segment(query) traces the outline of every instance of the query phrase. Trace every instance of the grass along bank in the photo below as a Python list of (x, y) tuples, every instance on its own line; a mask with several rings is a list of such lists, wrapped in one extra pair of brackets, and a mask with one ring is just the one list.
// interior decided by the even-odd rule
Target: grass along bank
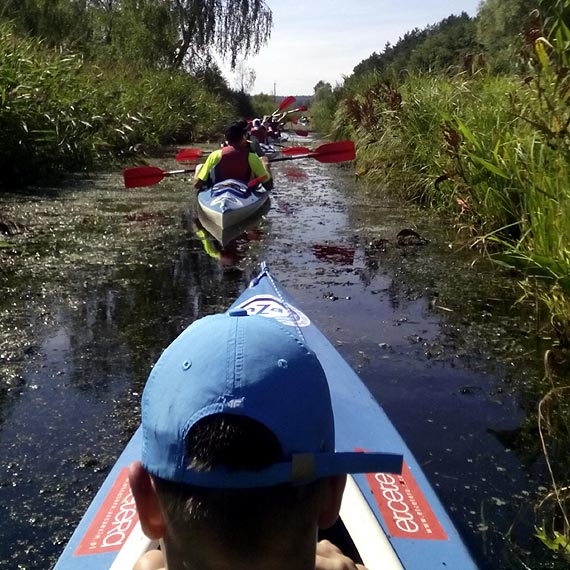
[(1, 24), (0, 30), (0, 127), (2, 134), (0, 149), (0, 167), (3, 187), (24, 183), (37, 183), (61, 171), (83, 171), (146, 147), (189, 140), (201, 140), (218, 133), (238, 112), (226, 86), (181, 71), (150, 68), (140, 64), (110, 63), (103, 67), (85, 61), (81, 55), (45, 47), (41, 40), (17, 36), (9, 24)]
[(357, 174), (367, 180), (378, 182), (388, 191), (423, 204), (453, 218), (458, 229), (471, 244), (479, 247), (497, 262), (517, 270), (521, 276), (521, 298), (534, 300), (545, 324), (543, 334), (551, 337), (552, 349), (545, 355), (545, 375), (538, 390), (537, 431), (552, 480), (552, 487), (538, 508), (545, 523), (536, 533), (546, 545), (570, 556), (570, 512), (569, 457), (559, 451), (570, 445), (570, 409), (567, 396), (570, 376), (570, 186), (570, 109), (567, 104), (570, 94), (570, 29), (561, 26), (554, 37), (546, 34), (528, 39), (525, 75), (497, 76), (484, 69), (448, 76), (441, 74), (406, 74), (400, 82), (390, 81), (376, 73), (363, 76), (343, 89), (332, 123), (332, 134), (339, 139), (352, 138), (357, 142)]
[(570, 114), (561, 98), (559, 113), (546, 110), (551, 100), (543, 97), (535, 82), (546, 80), (540, 73), (530, 84), (517, 78), (487, 76), (483, 72), (473, 77), (415, 76), (398, 86), (371, 76), (359, 91), (346, 93), (335, 115), (334, 132), (339, 138), (354, 137), (358, 147), (358, 174), (368, 179), (381, 181), (393, 192), (454, 216), (460, 229), (465, 231), (497, 261), (521, 271), (525, 278), (521, 283), (524, 295), (536, 298), (548, 308), (556, 346), (570, 348), (570, 168), (569, 135), (559, 127), (555, 132), (553, 125), (570, 124)]

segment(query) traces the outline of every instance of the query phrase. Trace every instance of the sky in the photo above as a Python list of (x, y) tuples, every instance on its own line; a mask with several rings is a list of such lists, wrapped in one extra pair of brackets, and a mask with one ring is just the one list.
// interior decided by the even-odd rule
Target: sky
[[(350, 75), (355, 66), (374, 52), (381, 53), (387, 42), (394, 44), (407, 32), (417, 28), (422, 29), (453, 14), (458, 15), (465, 11), (469, 16), (475, 17), (480, 0), (265, 0), (273, 14), (273, 27), (270, 40), (257, 55), (245, 61), (244, 66), (255, 70), (256, 80), (250, 92), (256, 94), (261, 92), (280, 96), (313, 94), (313, 88), (321, 79), (334, 85), (342, 82), (344, 76)], [(239, 78), (222, 63), (222, 71), (232, 88), (240, 88)]]

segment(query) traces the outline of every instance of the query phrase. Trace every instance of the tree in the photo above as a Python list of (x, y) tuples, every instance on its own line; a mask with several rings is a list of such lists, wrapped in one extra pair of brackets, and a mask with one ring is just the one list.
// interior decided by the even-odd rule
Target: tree
[(341, 96), (341, 87), (337, 85), (334, 89), (329, 82), (321, 80), (314, 86), (314, 94), (311, 100), (310, 111), (312, 124), (314, 128), (322, 132), (330, 132), (331, 127), (334, 114)]
[(166, 1), (148, 0), (89, 0), (87, 11), (92, 21), (96, 41), (83, 52), (91, 58), (141, 64), (163, 69), (173, 67), (174, 54), (178, 41), (178, 32), (171, 8)]
[(243, 93), (250, 92), (254, 85), (255, 84), (256, 76), (254, 69), (247, 67), (244, 60), (242, 60), (236, 65), (234, 73), (237, 85), (238, 90)]
[(315, 99), (317, 99), (320, 97), (325, 97), (332, 92), (332, 87), (330, 83), (321, 80), (313, 87)]
[(215, 51), (225, 58), (229, 57), (231, 67), (234, 68), (239, 56), (245, 57), (257, 53), (270, 37), (272, 25), (272, 13), (263, 0), (165, 0), (170, 3), (177, 16), (180, 41), (174, 56), (173, 67), (180, 67), (186, 64), (192, 66), (192, 58), (209, 58), (211, 52)]
[(458, 16), (452, 15), (430, 28), (428, 33), (414, 50), (410, 54), (408, 64), (410, 68), (422, 71), (444, 71), (449, 70), (453, 72), (463, 68), (466, 56), (481, 51), (481, 47), (477, 42), (475, 36), (475, 26), (473, 21), (465, 12)]
[(0, 20), (8, 20), (12, 22), (18, 32), (30, 36), (42, 38), (48, 45), (82, 50), (84, 46), (88, 44), (91, 38), (91, 28), (89, 19), (86, 15), (85, 1), (75, 0), (6, 0), (0, 8)]
[(466, 58), (475, 53), (480, 52), (481, 47), (476, 40), (474, 20), (464, 12), (459, 15), (452, 15), (436, 24), (428, 26), (421, 30), (416, 28), (406, 33), (393, 45), (387, 42), (382, 53), (373, 52), (371, 56), (361, 62), (354, 68), (353, 73), (344, 83), (348, 86), (357, 83), (359, 78), (373, 72), (377, 72), (384, 78), (400, 76), (402, 72), (415, 71), (427, 72), (432, 71), (448, 71), (452, 73), (464, 69)]
[(48, 45), (70, 47), (79, 50), (88, 57), (141, 62), (155, 67), (176, 69), (183, 68), (192, 70), (209, 66), (214, 52), (229, 60), (231, 67), (235, 67), (239, 57), (245, 58), (258, 52), (270, 37), (272, 25), (272, 12), (263, 0), (4, 0), (0, 13), (0, 19), (12, 20), (20, 32), (45, 40)]
[(538, 6), (539, 0), (487, 0), (480, 4), (476, 20), (476, 31), (477, 39), (484, 47), (486, 52), (495, 63), (496, 67), (501, 70), (509, 70), (512, 66), (513, 57), (522, 43), (522, 34), (530, 12)]

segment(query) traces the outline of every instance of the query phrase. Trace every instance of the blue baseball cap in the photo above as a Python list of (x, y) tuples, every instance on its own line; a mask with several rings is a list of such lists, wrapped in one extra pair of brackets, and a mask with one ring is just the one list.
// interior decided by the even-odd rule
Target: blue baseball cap
[[(327, 378), (319, 360), (293, 328), (285, 326), (274, 319), (250, 315), (239, 309), (228, 313), (209, 316), (194, 322), (164, 351), (151, 372), (142, 396), (142, 418), (143, 444), (141, 462), (149, 473), (169, 481), (213, 488), (249, 488), (273, 486), (284, 483), (303, 484), (319, 478), (339, 474), (373, 472), (401, 472), (402, 456), (392, 454), (352, 452), (335, 453), (334, 418)], [(271, 430), (282, 446), (284, 460), (261, 470), (229, 471), (222, 468), (205, 471), (193, 470), (186, 462), (186, 436), (194, 424), (204, 417), (220, 413), (244, 416), (256, 420)]]

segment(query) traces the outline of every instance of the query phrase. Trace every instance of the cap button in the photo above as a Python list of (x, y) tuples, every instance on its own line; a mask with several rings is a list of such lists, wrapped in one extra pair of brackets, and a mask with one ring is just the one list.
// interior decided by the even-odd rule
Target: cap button
[(244, 316), (248, 316), (248, 313), (246, 309), (235, 309), (228, 312), (229, 316), (238, 317)]

